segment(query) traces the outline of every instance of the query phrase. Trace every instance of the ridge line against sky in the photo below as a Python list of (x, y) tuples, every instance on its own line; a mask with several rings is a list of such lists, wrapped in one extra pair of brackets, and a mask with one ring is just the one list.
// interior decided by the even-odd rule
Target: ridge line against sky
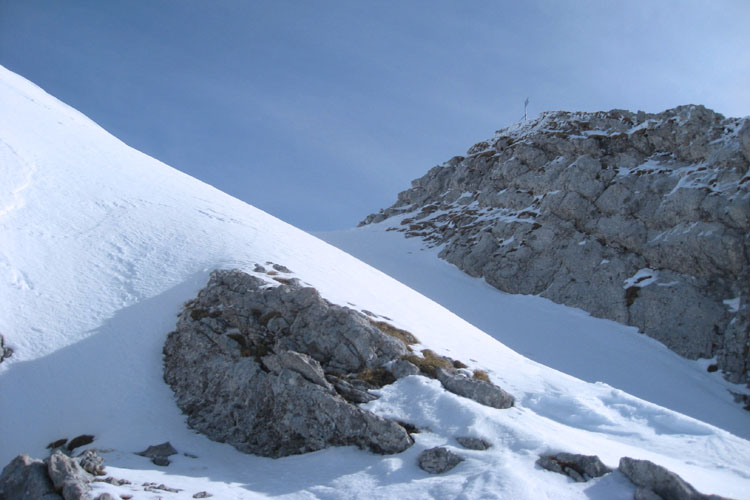
[(657, 112), (682, 104), (703, 104), (728, 116), (750, 115), (750, 36), (745, 28), (750, 18), (750, 3), (743, 0), (632, 2), (591, 1), (469, 2), (259, 2), (191, 0), (108, 1), (0, 0), (0, 62), (84, 113), (130, 145), (307, 231), (352, 227), (367, 214), (390, 205), (412, 179), (523, 117), (523, 99), (530, 97), (529, 116), (556, 109), (591, 111), (619, 108)]

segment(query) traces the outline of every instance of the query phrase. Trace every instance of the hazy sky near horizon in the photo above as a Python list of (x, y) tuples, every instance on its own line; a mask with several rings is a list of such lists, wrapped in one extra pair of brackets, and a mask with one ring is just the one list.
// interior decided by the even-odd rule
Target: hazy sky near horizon
[(27, 78), (85, 114), (130, 145), (310, 232), (351, 227), (368, 214), (390, 205), (412, 179), (523, 117), (523, 101), (528, 96), (530, 118), (545, 110), (605, 110), (616, 108), (656, 112), (682, 104), (703, 104), (728, 116), (750, 116), (750, 0), (514, 1), (413, 1), (67, 0), (0, 0), (0, 64)]

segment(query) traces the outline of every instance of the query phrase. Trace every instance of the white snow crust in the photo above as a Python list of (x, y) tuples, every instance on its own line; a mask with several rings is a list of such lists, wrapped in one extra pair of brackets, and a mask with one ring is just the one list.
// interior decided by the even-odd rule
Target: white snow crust
[[(750, 499), (750, 427), (727, 402), (723, 386), (674, 357), (654, 357), (658, 344), (636, 344), (617, 354), (630, 366), (631, 376), (645, 383), (646, 373), (687, 410), (716, 405), (698, 420), (627, 394), (627, 381), (587, 382), (540, 364), (515, 351), (427, 297), (324, 242), (126, 146), (91, 121), (22, 78), (0, 67), (0, 331), (15, 354), (0, 365), (0, 465), (21, 453), (43, 458), (46, 444), (59, 438), (93, 433), (110, 475), (132, 481), (128, 487), (95, 482), (95, 492), (128, 493), (137, 498), (188, 499), (201, 490), (220, 498), (422, 498), (605, 499), (632, 498), (634, 487), (618, 472), (581, 484), (533, 465), (539, 454), (557, 451), (596, 454), (613, 467), (623, 455), (648, 459), (674, 470), (703, 492)], [(275, 460), (242, 454), (229, 446), (213, 442), (189, 429), (162, 377), (161, 348), (181, 306), (205, 284), (211, 269), (252, 268), (270, 261), (288, 266), (299, 279), (316, 287), (327, 300), (390, 317), (395, 325), (413, 332), (425, 346), (487, 371), (493, 380), (518, 398), (516, 408), (495, 410), (445, 392), (436, 381), (411, 376), (381, 390), (381, 397), (367, 406), (376, 413), (405, 420), (422, 428), (413, 447), (397, 456), (379, 456), (349, 446)], [(595, 333), (614, 339), (624, 328), (548, 302), (509, 296), (487, 313), (495, 337), (539, 334), (549, 345), (549, 358), (575, 359), (575, 351), (586, 352)], [(467, 303), (500, 296), (485, 285), (442, 273), (442, 263), (427, 252), (414, 259), (416, 273), (435, 268), (436, 283), (455, 284)], [(415, 464), (420, 450), (444, 444), (467, 459), (449, 473), (432, 477)], [(168, 440), (180, 451), (169, 467), (159, 467), (133, 453)], [(601, 342), (592, 349), (603, 358), (581, 357), (586, 378), (613, 373)], [(463, 450), (454, 440), (461, 435), (484, 437), (495, 444), (485, 452)], [(183, 491), (173, 493), (144, 491), (143, 482), (162, 483)], [(372, 242), (374, 252), (395, 245), (382, 231)], [(471, 320), (484, 327), (479, 315)]]

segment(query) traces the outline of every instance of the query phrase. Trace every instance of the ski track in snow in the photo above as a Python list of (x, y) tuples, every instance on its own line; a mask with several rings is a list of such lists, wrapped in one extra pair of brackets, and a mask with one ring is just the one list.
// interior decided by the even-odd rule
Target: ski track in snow
[[(524, 357), (438, 304), (336, 248), (127, 147), (80, 114), (51, 97), (32, 84), (0, 67), (0, 138), (16, 152), (3, 149), (0, 178), (16, 179), (12, 188), (0, 190), (0, 207), (15, 207), (2, 213), (0, 251), (0, 331), (16, 353), (0, 366), (0, 463), (5, 464), (20, 452), (43, 458), (46, 444), (61, 437), (93, 433), (110, 475), (133, 482), (121, 487), (95, 482), (95, 492), (130, 493), (135, 497), (189, 499), (197, 491), (209, 491), (216, 498), (426, 498), (603, 499), (632, 498), (634, 487), (619, 472), (582, 484), (533, 465), (540, 452), (561, 451), (596, 454), (613, 467), (623, 455), (650, 459), (679, 473), (702, 491), (750, 499), (750, 443), (724, 430), (629, 395), (620, 384), (587, 383)], [(374, 412), (413, 423), (421, 429), (412, 448), (398, 455), (380, 456), (348, 446), (275, 460), (242, 454), (227, 445), (213, 442), (189, 429), (162, 377), (162, 346), (181, 306), (205, 284), (212, 268), (241, 268), (251, 273), (254, 265), (271, 261), (288, 266), (298, 278), (317, 287), (326, 299), (391, 318), (393, 325), (413, 332), (425, 346), (487, 371), (493, 380), (518, 398), (516, 408), (495, 410), (445, 392), (437, 381), (410, 376), (380, 390), (380, 398), (366, 406)], [(433, 477), (417, 468), (416, 459), (421, 450), (437, 445), (449, 446), (467, 459), (449, 473)], [(535, 315), (552, 325), (569, 325), (588, 315), (543, 301), (521, 309), (527, 298), (516, 298), (509, 306)], [(168, 440), (180, 451), (168, 468), (159, 467), (132, 453)], [(460, 435), (482, 436), (495, 444), (484, 452), (463, 450), (454, 439)], [(143, 482), (156, 482), (183, 489), (175, 494), (143, 491)], [(712, 404), (723, 404), (717, 386), (703, 386)], [(619, 336), (622, 328), (596, 319), (596, 325)], [(667, 364), (653, 373), (666, 376), (682, 364)], [(444, 265), (430, 256), (419, 261), (436, 269)], [(549, 356), (567, 354), (573, 350), (551, 346)], [(721, 407), (733, 422), (736, 407)], [(627, 355), (640, 356), (648, 352), (638, 347)], [(17, 175), (34, 164), (33, 175)], [(508, 325), (519, 326), (525, 318), (514, 318)], [(486, 287), (467, 301), (490, 293)], [(687, 393), (694, 407), (704, 404)], [(594, 363), (589, 372), (606, 370)]]

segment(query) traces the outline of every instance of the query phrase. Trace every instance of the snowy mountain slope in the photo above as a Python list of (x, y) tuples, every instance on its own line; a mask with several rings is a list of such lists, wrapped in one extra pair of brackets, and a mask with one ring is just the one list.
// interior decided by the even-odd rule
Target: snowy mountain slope
[(398, 219), (348, 230), (316, 234), (321, 238), (377, 268), (439, 303), (516, 351), (543, 364), (590, 382), (603, 382), (649, 401), (715, 425), (746, 439), (750, 438), (750, 414), (735, 402), (731, 392), (746, 393), (748, 389), (740, 384), (729, 384), (718, 372), (706, 373), (710, 360), (691, 361), (677, 355), (662, 344), (639, 333), (636, 328), (593, 317), (583, 311), (554, 303), (542, 297), (504, 293), (489, 285), (483, 279), (470, 276), (437, 256), (442, 247), (430, 247), (418, 238), (404, 238), (402, 234), (388, 230)]
[[(0, 285), (0, 332), (16, 353), (0, 365), (0, 464), (23, 452), (42, 457), (47, 442), (84, 433), (95, 434), (110, 475), (133, 481), (122, 487), (96, 482), (96, 491), (134, 494), (136, 498), (187, 498), (204, 489), (218, 498), (431, 498), (632, 498), (634, 487), (619, 472), (580, 485), (533, 465), (540, 453), (560, 450), (596, 454), (613, 467), (621, 456), (647, 458), (678, 472), (702, 491), (747, 499), (750, 488), (750, 443), (723, 430), (635, 398), (608, 385), (586, 383), (521, 356), (436, 303), (369, 266), (315, 238), (127, 147), (83, 116), (16, 75), (0, 68)], [(245, 455), (190, 431), (161, 376), (161, 348), (180, 308), (202, 286), (213, 268), (240, 268), (250, 272), (255, 263), (283, 263), (330, 301), (388, 316), (398, 326), (413, 332), (426, 346), (489, 372), (492, 379), (517, 397), (516, 408), (494, 410), (445, 392), (435, 381), (411, 376), (381, 390), (382, 397), (367, 406), (381, 415), (398, 417), (423, 429), (412, 448), (396, 456), (378, 456), (349, 447), (275, 460)], [(448, 474), (432, 477), (417, 468), (416, 457), (424, 448), (446, 444), (467, 459)], [(168, 439), (181, 453), (168, 468), (157, 467), (134, 453)], [(496, 445), (483, 453), (460, 449), (453, 438), (460, 435), (480, 435)], [(176, 493), (146, 492), (143, 482), (155, 482), (182, 489)]]

